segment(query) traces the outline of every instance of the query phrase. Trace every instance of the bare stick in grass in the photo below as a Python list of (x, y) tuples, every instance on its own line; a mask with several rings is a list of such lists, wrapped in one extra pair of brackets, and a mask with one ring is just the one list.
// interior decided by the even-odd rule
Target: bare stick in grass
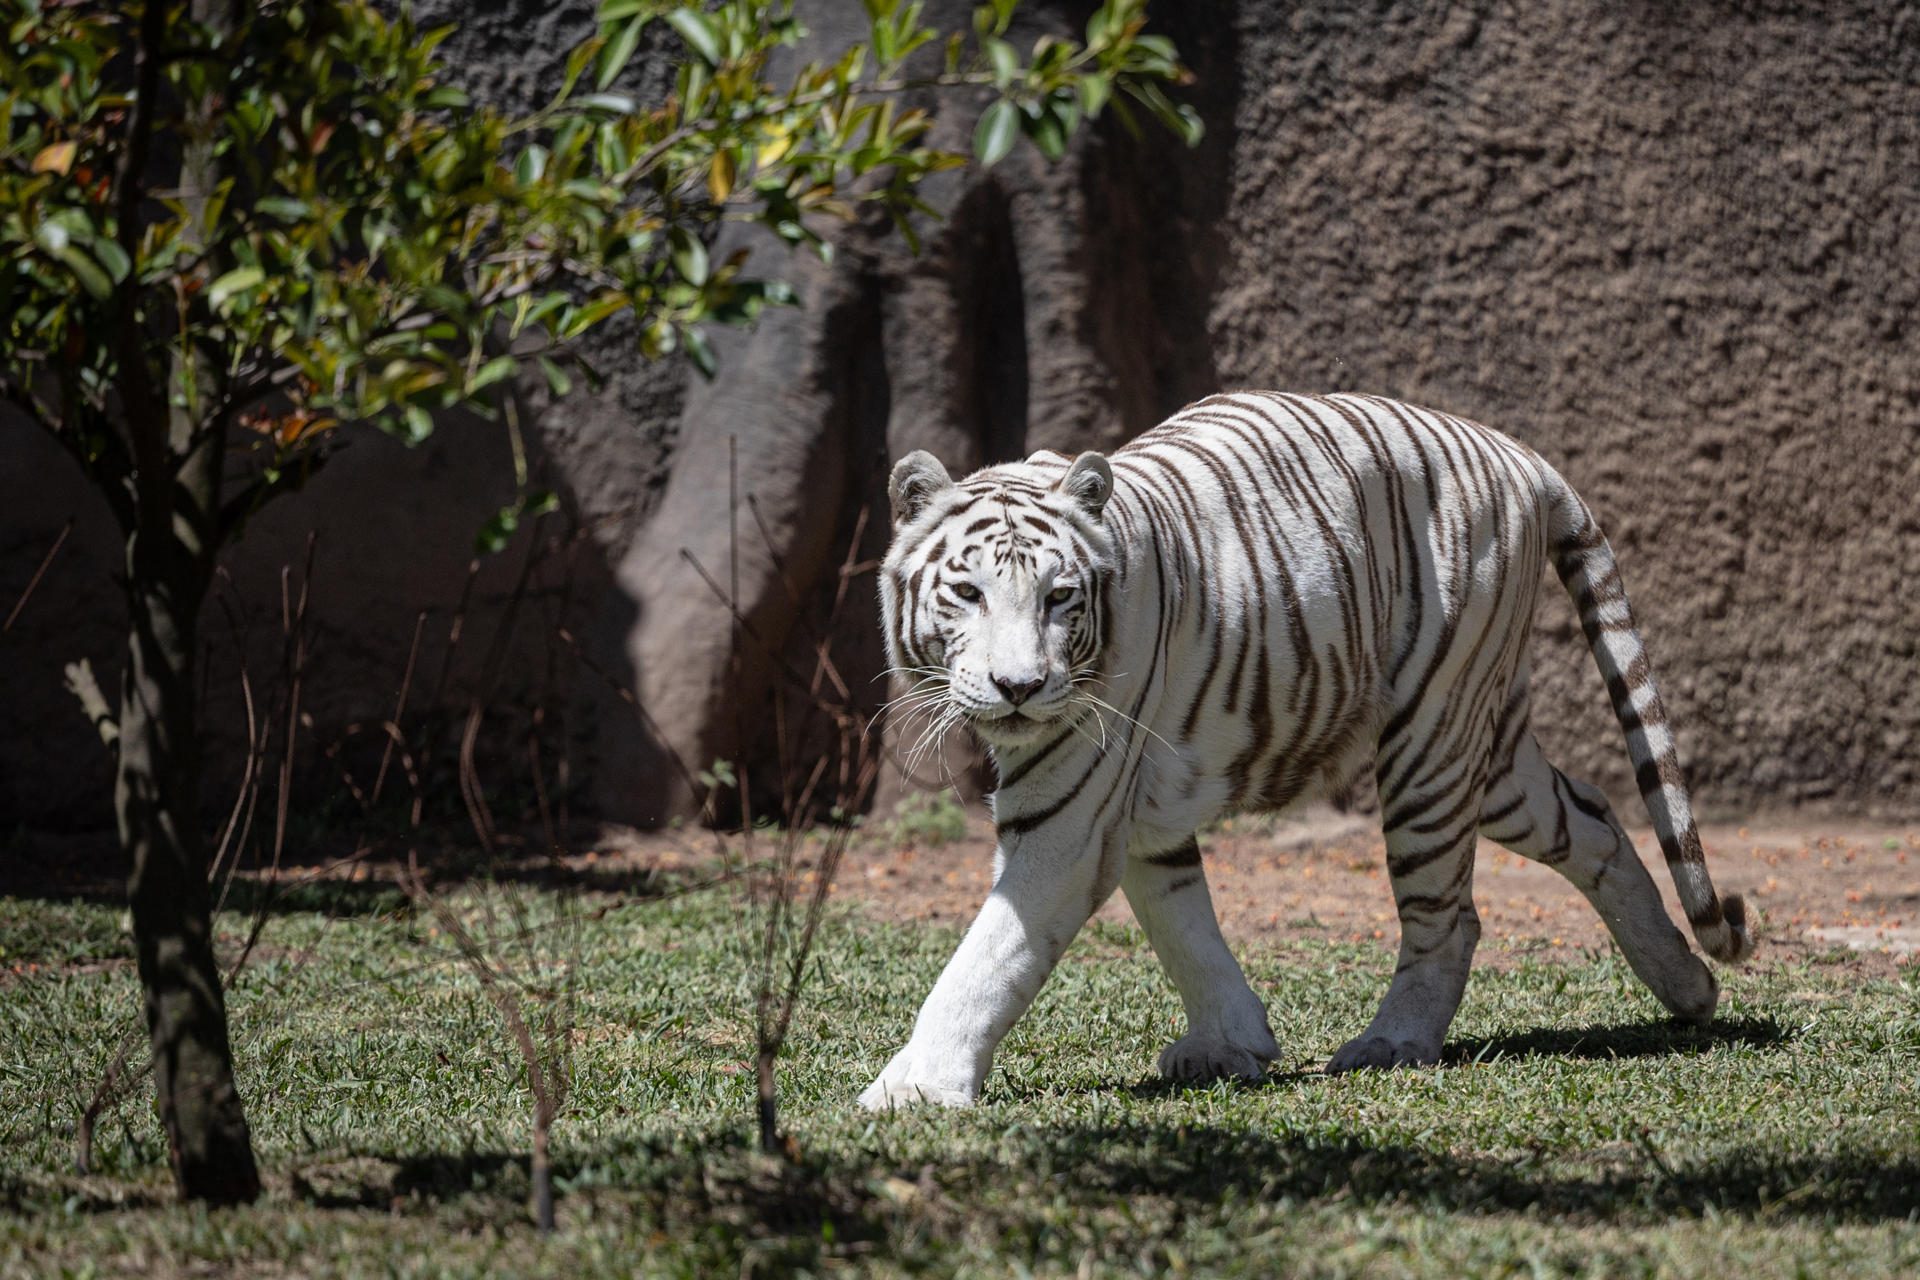
[(72, 531), (74, 520), (70, 516), (6, 618), (4, 624), (0, 624), (0, 634), (9, 631), (36, 589), (53, 560)]
[[(420, 642), (428, 612), (424, 609), (418, 612), (394, 712), (390, 721), (398, 735), (397, 726), (402, 722), (415, 668)], [(381, 796), (396, 740), (390, 737), (375, 778), (368, 806), (377, 806)], [(399, 744), (404, 751), (404, 737), (399, 737)]]
[[(536, 1225), (546, 1233), (555, 1227), (550, 1150), (550, 1130), (570, 1091), (574, 965), (562, 965), (559, 986), (538, 985), (499, 965), (497, 939), (489, 945), (476, 938), (444, 898), (430, 891), (411, 852), (401, 884), (416, 906), (430, 913), (455, 947), (465, 965), (499, 1013), (524, 1064), (534, 1108), (531, 1177)], [(523, 1011), (522, 996), (534, 998), (543, 1007), (538, 1037)]]
[[(753, 855), (749, 784), (744, 764), (729, 776), (717, 767), (709, 780), (709, 812), (718, 787), (730, 782), (739, 797), (746, 854), (747, 918), (755, 972), (756, 1101), (760, 1146), (766, 1154), (792, 1153), (790, 1142), (780, 1133), (776, 1068), (797, 1008), (805, 972), (841, 862), (878, 774), (878, 762), (869, 749), (869, 718), (856, 704), (832, 657), (832, 637), (844, 605), (866, 527), (866, 504), (862, 502), (826, 625), (817, 635), (806, 620), (804, 598), (791, 580), (753, 495), (745, 497), (801, 628), (814, 648), (814, 670), (806, 678), (763, 638), (739, 607), (737, 474), (730, 465), (729, 588), (724, 590), (688, 548), (680, 554), (728, 609), (735, 690), (742, 688), (743, 639), (754, 645), (782, 687), (775, 694), (775, 742), (779, 760), (783, 831), (770, 865), (762, 869)], [(800, 848), (819, 821), (829, 755), (823, 754), (808, 771), (805, 784), (796, 790), (792, 747), (807, 741), (822, 721), (834, 728), (839, 768), (835, 771), (827, 824), (803, 912), (795, 913), (800, 891)], [(804, 706), (802, 724), (789, 736), (785, 701), (792, 696)], [(732, 709), (737, 727), (743, 709), (737, 700)], [(837, 699), (822, 692), (822, 682), (830, 682)]]

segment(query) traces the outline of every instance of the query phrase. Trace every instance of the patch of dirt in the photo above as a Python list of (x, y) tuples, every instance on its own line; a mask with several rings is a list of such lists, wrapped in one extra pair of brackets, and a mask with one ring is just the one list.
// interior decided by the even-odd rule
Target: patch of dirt
[[(1920, 827), (1850, 826), (1781, 821), (1758, 826), (1710, 825), (1701, 830), (1717, 889), (1745, 896), (1762, 946), (1754, 964), (1792, 964), (1816, 958), (1849, 962), (1868, 972), (1889, 973), (1916, 959), (1912, 941), (1920, 927)], [(1398, 927), (1384, 865), (1384, 846), (1372, 819), (1324, 813), (1297, 820), (1234, 820), (1201, 838), (1208, 885), (1225, 933), (1233, 940), (1303, 938), (1397, 945)], [(878, 918), (965, 926), (991, 886), (993, 839), (990, 822), (975, 814), (963, 839), (936, 847), (896, 846), (879, 834), (850, 848), (833, 890)], [(1499, 966), (1542, 954), (1568, 959), (1610, 944), (1604, 926), (1584, 899), (1558, 874), (1482, 840), (1476, 868), (1475, 899), (1484, 930), (1476, 963)], [(626, 835), (595, 860), (633, 862), (675, 871), (710, 864), (702, 842), (675, 837)], [(1684, 919), (1651, 830), (1629, 828), (1677, 924)], [(1131, 923), (1124, 897), (1116, 893), (1095, 918)]]

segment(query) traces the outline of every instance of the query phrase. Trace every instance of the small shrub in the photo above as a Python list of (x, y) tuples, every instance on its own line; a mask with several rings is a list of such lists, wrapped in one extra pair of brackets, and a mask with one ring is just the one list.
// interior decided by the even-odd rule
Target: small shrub
[(896, 846), (938, 847), (964, 838), (966, 831), (966, 809), (951, 790), (912, 794), (898, 804), (892, 826), (892, 838)]

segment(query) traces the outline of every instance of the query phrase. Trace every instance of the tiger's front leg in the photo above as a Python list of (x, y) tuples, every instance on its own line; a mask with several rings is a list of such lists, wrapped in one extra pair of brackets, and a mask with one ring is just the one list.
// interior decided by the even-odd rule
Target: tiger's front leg
[(1250, 987), (1224, 939), (1207, 889), (1198, 842), (1191, 837), (1171, 850), (1130, 855), (1122, 884), (1130, 907), (1180, 995), (1187, 1019), (1187, 1033), (1159, 1054), (1158, 1069), (1167, 1080), (1195, 1082), (1226, 1078), (1264, 1081), (1268, 1064), (1280, 1056), (1263, 1003)]
[(1124, 839), (1118, 832), (1097, 833), (1090, 845), (1084, 834), (1076, 841), (1065, 823), (1057, 822), (1002, 845), (996, 855), (1001, 871), (987, 900), (918, 1013), (910, 1039), (857, 1100), (871, 1111), (920, 1102), (967, 1107), (978, 1099), (999, 1042), (1029, 1006), (1079, 929), (1116, 887), (1124, 860)]

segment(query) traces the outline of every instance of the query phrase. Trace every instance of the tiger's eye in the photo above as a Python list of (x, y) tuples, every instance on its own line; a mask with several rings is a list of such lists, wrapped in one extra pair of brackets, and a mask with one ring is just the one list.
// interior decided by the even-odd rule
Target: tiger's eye
[(954, 592), (962, 601), (975, 602), (981, 599), (981, 593), (978, 588), (969, 583), (955, 583), (952, 588)]
[(1073, 588), (1063, 586), (1054, 589), (1048, 593), (1046, 600), (1049, 605), (1057, 606), (1066, 603), (1073, 595)]

